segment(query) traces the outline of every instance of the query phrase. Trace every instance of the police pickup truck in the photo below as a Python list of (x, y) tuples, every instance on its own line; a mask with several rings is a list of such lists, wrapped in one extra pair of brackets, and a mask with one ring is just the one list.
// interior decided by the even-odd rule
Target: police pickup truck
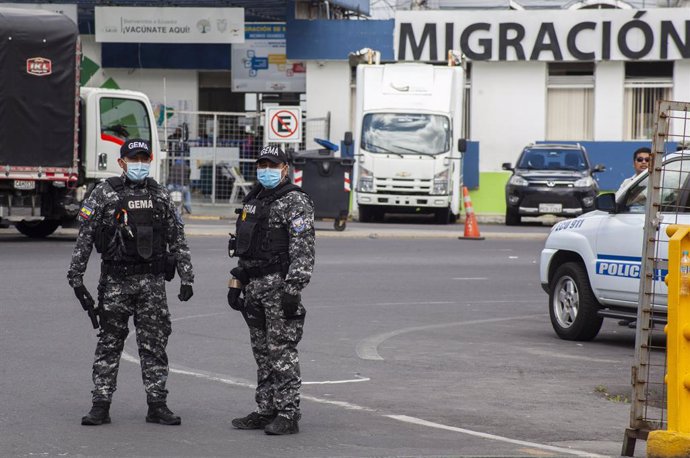
[[(637, 313), (648, 175), (646, 171), (636, 177), (622, 192), (602, 194), (595, 199), (595, 210), (573, 219), (563, 221), (553, 226), (541, 254), (540, 277), (542, 286), (549, 296), (549, 310), (552, 326), (559, 337), (568, 340), (586, 341), (596, 337), (605, 317), (634, 321)], [(657, 257), (667, 259), (666, 227), (670, 224), (690, 224), (690, 150), (665, 156), (662, 169), (659, 239)], [(661, 272), (655, 284), (655, 314), (665, 319), (666, 311), (667, 288), (662, 280), (665, 273)]]

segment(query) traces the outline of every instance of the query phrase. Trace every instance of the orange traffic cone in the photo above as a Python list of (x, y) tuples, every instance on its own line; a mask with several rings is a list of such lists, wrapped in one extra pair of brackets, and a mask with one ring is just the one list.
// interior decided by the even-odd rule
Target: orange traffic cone
[(458, 239), (481, 240), (485, 239), (480, 234), (476, 217), (474, 213), (471, 201), (467, 187), (463, 187), (463, 198), (465, 213), (465, 219), (464, 236)]

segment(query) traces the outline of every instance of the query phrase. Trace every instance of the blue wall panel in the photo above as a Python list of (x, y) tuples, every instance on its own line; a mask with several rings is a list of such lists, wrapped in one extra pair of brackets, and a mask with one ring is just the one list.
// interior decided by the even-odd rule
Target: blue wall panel
[(287, 23), (287, 58), (293, 60), (347, 60), (349, 53), (367, 47), (380, 51), (382, 60), (393, 60), (394, 56), (393, 47), (393, 38), (394, 20), (299, 20), (289, 19)]
[(103, 68), (144, 68), (177, 69), (222, 70), (230, 70), (231, 45), (223, 44), (156, 44), (122, 43), (102, 43), (101, 54)]
[[(651, 147), (651, 141), (583, 141), (579, 142), (587, 151), (592, 166), (603, 163), (606, 167), (606, 171), (594, 175), (597, 180), (602, 191), (613, 191), (617, 190), (623, 180), (633, 175), (634, 171), (632, 163), (633, 154), (636, 149), (643, 146)], [(676, 142), (667, 142), (667, 153), (675, 151), (676, 146)], [(538, 141), (537, 143), (566, 143), (573, 144), (578, 143), (573, 141), (553, 142)]]
[(479, 142), (475, 141), (467, 141), (467, 150), (463, 156), (463, 184), (469, 189), (479, 189)]

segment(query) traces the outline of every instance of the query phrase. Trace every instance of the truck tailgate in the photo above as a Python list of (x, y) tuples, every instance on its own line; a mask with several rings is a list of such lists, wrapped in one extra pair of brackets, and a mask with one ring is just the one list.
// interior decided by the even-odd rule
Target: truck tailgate
[(0, 7), (0, 168), (4, 170), (40, 168), (44, 170), (74, 167), (76, 160), (76, 134), (79, 35), (76, 25), (65, 16), (36, 10), (4, 9)]

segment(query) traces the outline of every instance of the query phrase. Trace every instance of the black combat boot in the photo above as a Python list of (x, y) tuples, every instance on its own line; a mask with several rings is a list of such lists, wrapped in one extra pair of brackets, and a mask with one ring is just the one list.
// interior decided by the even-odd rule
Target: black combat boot
[(181, 425), (181, 417), (174, 415), (167, 406), (165, 401), (160, 402), (153, 402), (149, 403), (149, 407), (145, 422), (152, 423), (157, 423), (165, 425)]
[(282, 435), (295, 434), (299, 432), (298, 421), (294, 419), (290, 419), (286, 417), (278, 415), (274, 421), (264, 427), (264, 432), (269, 435)]
[(109, 413), (110, 402), (104, 401), (94, 401), (91, 410), (86, 416), (82, 417), (81, 424), (84, 425), (98, 425), (107, 424), (111, 423), (111, 419)]
[(263, 415), (256, 412), (253, 412), (248, 415), (240, 418), (236, 418), (231, 421), (232, 426), (238, 429), (246, 430), (263, 429), (270, 423), (275, 419), (276, 415)]

